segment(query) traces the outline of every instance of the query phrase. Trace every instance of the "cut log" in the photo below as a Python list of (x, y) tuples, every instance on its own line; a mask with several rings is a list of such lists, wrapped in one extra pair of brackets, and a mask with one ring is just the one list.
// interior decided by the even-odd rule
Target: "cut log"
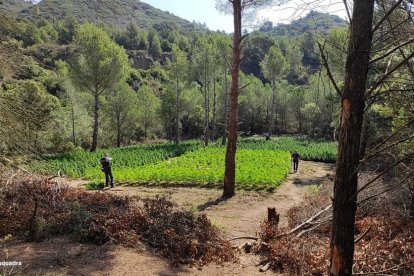
[(272, 207), (268, 207), (268, 223), (270, 223), (277, 227), (279, 223), (279, 218), (280, 216), (276, 211), (275, 207), (271, 208)]

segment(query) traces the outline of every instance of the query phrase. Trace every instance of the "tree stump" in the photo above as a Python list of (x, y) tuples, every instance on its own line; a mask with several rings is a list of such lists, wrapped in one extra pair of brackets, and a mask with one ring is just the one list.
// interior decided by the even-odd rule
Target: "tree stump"
[(268, 207), (268, 223), (272, 224), (277, 227), (279, 223), (279, 216), (280, 216), (276, 211), (275, 207), (271, 208), (272, 207)]

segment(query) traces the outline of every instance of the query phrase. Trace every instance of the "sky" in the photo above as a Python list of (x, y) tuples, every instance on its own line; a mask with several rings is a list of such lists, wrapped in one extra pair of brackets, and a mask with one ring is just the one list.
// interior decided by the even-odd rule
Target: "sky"
[[(218, 30), (230, 33), (233, 31), (233, 24), (232, 15), (228, 14), (224, 14), (216, 10), (215, 6), (216, 0), (140, 0), (164, 11), (168, 11), (175, 15), (188, 20), (206, 24), (209, 29), (214, 31)], [(293, 19), (296, 19), (305, 15), (311, 10), (317, 10), (322, 12), (326, 12), (334, 14), (346, 19), (346, 13), (343, 2), (338, 0), (320, 0), (316, 1), (296, 0), (291, 0), (288, 4), (278, 7), (278, 6), (268, 9), (259, 11), (253, 22), (244, 25), (244, 28), (249, 29), (257, 27), (261, 23), (268, 20), (277, 23), (287, 23)], [(306, 4), (310, 2), (313, 4)]]

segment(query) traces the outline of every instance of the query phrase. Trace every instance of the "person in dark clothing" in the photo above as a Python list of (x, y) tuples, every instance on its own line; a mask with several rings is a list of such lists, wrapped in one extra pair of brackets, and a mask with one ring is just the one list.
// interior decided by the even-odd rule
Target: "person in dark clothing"
[(114, 186), (114, 179), (112, 174), (111, 165), (110, 161), (111, 159), (107, 153), (100, 159), (101, 167), (102, 165), (102, 170), (105, 174), (105, 180), (106, 178), (105, 186), (108, 187), (109, 181), (112, 189)]
[(295, 151), (292, 155), (292, 157), (293, 169), (296, 174), (298, 167), (298, 166), (300, 155)]

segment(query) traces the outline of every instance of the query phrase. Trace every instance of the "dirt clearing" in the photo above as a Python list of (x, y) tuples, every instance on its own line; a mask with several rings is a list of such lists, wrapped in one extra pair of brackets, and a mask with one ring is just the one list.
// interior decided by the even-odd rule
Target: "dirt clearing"
[[(39, 243), (28, 243), (14, 240), (8, 244), (9, 259), (15, 261), (22, 261), (25, 268), (25, 275), (190, 275), (260, 275), (273, 274), (272, 272), (262, 273), (258, 272), (259, 257), (251, 254), (241, 253), (238, 262), (218, 266), (213, 264), (200, 268), (193, 268), (185, 266), (177, 267), (171, 267), (168, 261), (157, 256), (155, 252), (148, 251), (145, 247), (134, 249), (111, 245), (98, 246), (89, 244), (80, 244), (72, 242), (65, 238), (55, 238)], [(328, 164), (302, 161), (297, 174), (289, 174), (285, 182), (273, 192), (237, 191), (236, 197), (226, 200), (221, 199), (222, 190), (193, 188), (174, 188), (118, 186), (112, 189), (100, 191), (120, 195), (151, 197), (158, 195), (170, 195), (172, 200), (184, 209), (205, 213), (215, 226), (221, 229), (224, 235), (229, 238), (240, 236), (256, 236), (260, 228), (260, 224), (267, 215), (267, 207), (275, 207), (281, 218), (280, 223), (286, 226), (286, 213), (291, 207), (300, 204), (306, 194), (312, 192), (321, 181), (332, 180), (334, 165)], [(68, 182), (69, 186), (82, 187), (86, 181), (77, 180)], [(241, 245), (246, 240), (237, 240), (234, 245)]]

